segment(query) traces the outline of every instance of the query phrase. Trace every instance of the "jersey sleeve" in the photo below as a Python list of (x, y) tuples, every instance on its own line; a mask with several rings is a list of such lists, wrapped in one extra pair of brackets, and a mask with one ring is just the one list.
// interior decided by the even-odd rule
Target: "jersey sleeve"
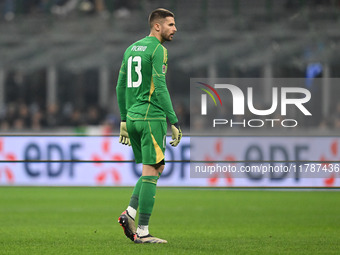
[(117, 99), (120, 112), (121, 118), (122, 121), (126, 121), (127, 110), (126, 107), (126, 89), (127, 71), (126, 64), (124, 60), (125, 59), (123, 59), (119, 73), (118, 80), (116, 88)]
[(170, 95), (167, 88), (166, 83), (165, 77), (167, 69), (167, 50), (163, 46), (159, 44), (155, 50), (152, 56), (152, 77), (154, 84), (155, 88), (155, 92), (158, 100), (159, 105), (160, 105), (168, 118), (171, 124), (177, 123), (178, 121), (171, 102)]

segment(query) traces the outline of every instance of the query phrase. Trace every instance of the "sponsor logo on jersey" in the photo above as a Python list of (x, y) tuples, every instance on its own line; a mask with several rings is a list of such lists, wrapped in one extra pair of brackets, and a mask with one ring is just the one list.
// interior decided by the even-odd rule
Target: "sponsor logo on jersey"
[(162, 73), (165, 74), (167, 70), (167, 67), (164, 63), (162, 66)]
[(144, 52), (147, 48), (147, 46), (133, 46), (131, 50), (132, 51), (143, 51)]

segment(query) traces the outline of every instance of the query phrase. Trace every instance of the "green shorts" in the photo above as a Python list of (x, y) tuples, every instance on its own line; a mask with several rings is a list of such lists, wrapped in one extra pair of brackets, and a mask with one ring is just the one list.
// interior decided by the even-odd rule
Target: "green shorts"
[(167, 125), (166, 121), (134, 121), (127, 118), (127, 129), (131, 143), (135, 158), (136, 163), (142, 163), (146, 165), (152, 165), (160, 163), (164, 159), (164, 155), (166, 144), (166, 139)]

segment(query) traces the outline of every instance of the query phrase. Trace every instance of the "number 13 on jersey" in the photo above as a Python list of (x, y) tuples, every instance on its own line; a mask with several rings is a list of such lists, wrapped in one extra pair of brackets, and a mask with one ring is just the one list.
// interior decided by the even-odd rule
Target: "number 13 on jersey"
[[(128, 63), (127, 70), (128, 68), (127, 81), (127, 86), (130, 87), (135, 87), (135, 88), (140, 86), (142, 81), (141, 64), (142, 60), (140, 56), (130, 56), (128, 59)], [(132, 81), (132, 62), (135, 62), (136, 64), (134, 70), (134, 71), (137, 75), (138, 78), (137, 81)]]

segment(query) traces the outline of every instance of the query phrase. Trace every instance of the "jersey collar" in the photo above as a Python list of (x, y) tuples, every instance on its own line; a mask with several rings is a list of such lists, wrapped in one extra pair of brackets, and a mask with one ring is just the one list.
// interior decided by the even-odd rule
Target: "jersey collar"
[(148, 38), (152, 38), (152, 39), (157, 41), (158, 43), (162, 43), (154, 36), (145, 36)]

